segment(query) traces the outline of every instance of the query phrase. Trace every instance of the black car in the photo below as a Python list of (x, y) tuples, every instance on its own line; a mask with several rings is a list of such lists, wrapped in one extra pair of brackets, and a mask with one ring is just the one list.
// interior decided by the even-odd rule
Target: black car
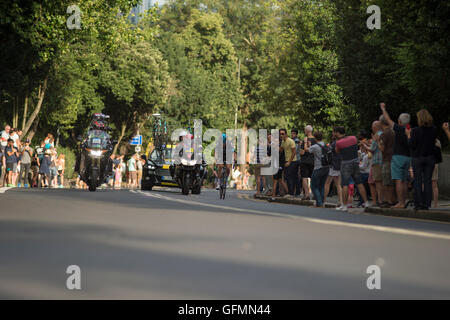
[(178, 185), (173, 179), (170, 169), (173, 163), (172, 153), (176, 146), (168, 145), (162, 149), (155, 149), (151, 152), (149, 157), (146, 156), (142, 156), (146, 162), (143, 167), (143, 171), (141, 185), (141, 190), (152, 190), (153, 186), (178, 187)]

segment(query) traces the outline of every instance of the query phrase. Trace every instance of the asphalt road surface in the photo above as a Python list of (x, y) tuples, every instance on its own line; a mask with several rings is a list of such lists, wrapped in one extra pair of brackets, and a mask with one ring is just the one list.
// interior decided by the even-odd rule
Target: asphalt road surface
[[(125, 190), (99, 190), (94, 193), (82, 190), (56, 189), (11, 189), (0, 191), (0, 298), (16, 299), (224, 299), (349, 299), (450, 298), (450, 224), (366, 215), (355, 215), (328, 209), (318, 209), (243, 199), (244, 193), (228, 192), (226, 200), (220, 202), (217, 190), (204, 190), (201, 195), (183, 196), (177, 189), (146, 192)], [(65, 273), (71, 264), (80, 267), (81, 290), (69, 290), (66, 285), (71, 274)], [(369, 290), (367, 268), (372, 265), (379, 265), (381, 289)]]

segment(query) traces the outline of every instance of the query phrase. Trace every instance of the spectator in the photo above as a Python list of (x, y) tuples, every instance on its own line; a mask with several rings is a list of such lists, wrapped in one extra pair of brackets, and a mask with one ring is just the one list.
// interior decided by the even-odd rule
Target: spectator
[(247, 166), (244, 167), (243, 180), (243, 190), (249, 190), (249, 182), (250, 174)]
[(307, 142), (304, 150), (314, 155), (314, 169), (312, 173), (311, 184), (312, 191), (316, 201), (316, 207), (324, 207), (324, 191), (325, 185), (329, 172), (329, 166), (327, 162), (327, 164), (323, 163), (322, 159), (326, 154), (325, 143), (321, 140), (323, 140), (323, 135), (319, 130), (314, 133), (316, 144), (312, 145), (310, 141)]
[(422, 209), (427, 210), (431, 207), (432, 195), (432, 180), (433, 170), (435, 166), (435, 145), (437, 137), (437, 128), (433, 124), (433, 119), (430, 113), (427, 110), (423, 109), (416, 113), (419, 127), (412, 129), (414, 130), (407, 129), (406, 132), (412, 152), (412, 163), (414, 175), (414, 197), (415, 209)]
[(447, 122), (445, 123), (444, 123), (442, 127), (447, 136), (449, 141), (450, 141), (450, 132), (449, 123)]
[(22, 131), (14, 128), (10, 130), (10, 137), (14, 142), (14, 147), (18, 150), (19, 150), (21, 145), (20, 141), (20, 137), (19, 133)]
[(336, 152), (336, 139), (334, 131), (332, 134), (332, 142), (330, 145), (333, 154), (332, 161), (327, 179), (325, 184), (324, 197), (324, 204), (326, 201), (326, 199), (329, 193), (330, 188), (332, 181), (337, 189), (337, 191), (339, 202), (337, 207), (342, 209), (343, 205), (342, 191), (341, 182), (341, 172), (340, 174), (342, 158), (341, 155)]
[[(0, 177), (2, 176), (2, 172), (4, 165), (5, 160), (4, 155), (3, 149), (4, 151), (4, 149), (0, 147)], [(3, 183), (1, 179), (0, 182), (0, 187), (3, 187)]]
[(382, 155), (382, 172), (383, 194), (384, 201), (379, 206), (386, 208), (391, 207), (395, 205), (395, 190), (391, 172), (391, 163), (394, 150), (395, 134), (390, 125), (387, 121), (383, 115), (380, 118), (381, 127), (383, 132), (381, 136), (374, 136), (377, 140), (378, 146), (381, 151)]
[(281, 140), (282, 140), (280, 152), (284, 152), (286, 162), (285, 165), (285, 170), (284, 170), (288, 188), (288, 194), (292, 196), (294, 195), (297, 182), (297, 178), (298, 170), (296, 160), (296, 147), (295, 143), (292, 139), (288, 137), (286, 129), (281, 129), (279, 132)]
[(128, 161), (127, 163), (129, 175), (128, 183), (128, 187), (131, 188), (135, 188), (136, 186), (136, 180), (137, 176), (136, 169), (136, 155), (133, 155)]
[(1, 147), (3, 150), (7, 147), (8, 143), (8, 139), (10, 138), (10, 134), (11, 128), (9, 125), (6, 125), (4, 130), (0, 132), (2, 133), (0, 134), (1, 140)]
[(364, 149), (371, 154), (371, 166), (368, 180), (374, 205), (380, 205), (382, 202), (382, 163), (382, 155), (381, 151), (378, 146), (378, 140), (382, 133), (380, 121), (374, 121), (372, 124), (372, 141), (369, 143), (365, 143), (361, 144), (361, 148)]
[[(267, 138), (267, 163), (268, 161), (267, 167), (270, 167), (271, 165), (271, 148), (272, 138), (271, 133), (268, 133)], [(266, 184), (266, 195), (268, 195), (272, 194), (273, 186), (273, 175), (267, 175), (269, 176), (265, 176)]]
[(122, 167), (123, 169), (122, 162), (122, 157), (118, 156), (114, 165), (115, 174), (114, 185), (116, 189), (120, 189), (121, 188), (122, 176)]
[(256, 195), (260, 195), (263, 188), (266, 184), (265, 176), (261, 176), (261, 169), (265, 166), (262, 162), (266, 163), (267, 159), (267, 142), (260, 136), (258, 143), (255, 147), (253, 151), (253, 157), (252, 162), (255, 163), (254, 167), (254, 171), (256, 183)]
[(301, 145), (301, 149), (300, 154), (301, 154), (300, 165), (300, 169), (302, 180), (303, 189), (304, 195), (302, 199), (305, 200), (310, 200), (310, 194), (309, 179), (311, 178), (314, 167), (314, 156), (310, 153), (305, 151), (305, 146), (309, 141), (311, 146), (315, 144), (316, 142), (312, 134), (313, 130), (313, 126), (307, 125), (304, 130), (306, 136), (303, 141)]
[(46, 149), (44, 153), (44, 156), (40, 164), (39, 172), (40, 176), (40, 186), (44, 188), (48, 188), (50, 186), (51, 178), (51, 174), (50, 169), (52, 161), (51, 156), (52, 158), (52, 153), (50, 149)]
[(50, 133), (49, 132), (44, 140), (44, 142), (47, 146), (48, 143), (50, 145), (49, 149), (51, 147), (54, 147), (54, 136)]
[[(360, 168), (362, 184), (363, 184), (366, 190), (366, 194), (368, 191), (368, 181), (370, 173), (371, 163), (371, 162), (369, 158), (369, 154), (364, 150), (360, 150), (359, 155), (360, 161), (359, 168)], [(361, 195), (358, 190), (356, 190), (359, 197), (359, 207), (363, 207), (363, 200)], [(365, 142), (360, 142), (363, 143)]]
[[(288, 190), (286, 183), (283, 178), (283, 172), (285, 168), (285, 153), (280, 151), (279, 156), (278, 163), (275, 161), (274, 165), (279, 168), (278, 169), (277, 173), (273, 176), (273, 184), (271, 196), (273, 197), (280, 196), (287, 194)], [(274, 143), (279, 145), (279, 146), (281, 150), (281, 142), (278, 140), (274, 139)], [(279, 190), (276, 189), (278, 188)]]
[(7, 183), (7, 187), (14, 187), (13, 173), (15, 168), (17, 168), (17, 164), (19, 157), (17, 150), (14, 146), (14, 141), (10, 138), (8, 141), (7, 147), (5, 149), (5, 157), (6, 171), (5, 175)]
[(18, 186), (20, 187), (22, 185), (26, 188), (30, 187), (29, 186), (28, 181), (28, 177), (31, 167), (33, 156), (33, 150), (30, 146), (30, 140), (26, 139), (25, 143), (20, 150), (21, 164), (21, 168), (19, 176)]
[(6, 173), (5, 152), (5, 148), (6, 148), (8, 144), (8, 140), (10, 137), (10, 131), (11, 129), (9, 125), (6, 125), (4, 130), (0, 132), (0, 152), (3, 154), (4, 158), (3, 156), (2, 170), (0, 170), (0, 184), (2, 185), (6, 185)]
[(39, 168), (40, 164), (38, 156), (36, 152), (33, 155), (32, 161), (31, 164), (32, 178), (32, 182), (31, 186), (33, 187), (37, 187), (38, 186)]
[(364, 202), (362, 207), (368, 207), (369, 205), (365, 188), (361, 179), (361, 173), (359, 168), (358, 147), (358, 142), (355, 136), (346, 136), (344, 127), (336, 127), (334, 130), (337, 140), (336, 145), (336, 152), (341, 154), (342, 158), (341, 169), (341, 182), (344, 206), (339, 210), (348, 211), (348, 187), (350, 183), (350, 179), (352, 178), (362, 197)]
[(393, 122), (389, 116), (384, 103), (381, 103), (380, 106), (384, 117), (394, 131), (395, 133), (393, 156), (392, 157), (391, 172), (392, 178), (395, 182), (396, 191), (399, 203), (393, 207), (394, 209), (406, 207), (406, 200), (408, 192), (408, 181), (407, 183), (408, 174), (411, 163), (411, 155), (405, 131), (410, 122), (410, 115), (407, 113), (402, 113), (398, 119), (398, 124)]
[(50, 187), (55, 188), (57, 187), (58, 172), (57, 159), (58, 161), (56, 149), (52, 147), (53, 148), (50, 148), (51, 157), (50, 174)]
[(300, 171), (300, 163), (301, 155), (300, 153), (301, 149), (300, 144), (301, 146), (301, 141), (298, 136), (298, 130), (294, 129), (292, 130), (291, 131), (291, 137), (294, 142), (295, 142), (296, 148), (296, 152), (297, 178), (297, 182), (295, 188), (295, 196), (300, 196), (302, 188), (302, 181)]
[(136, 184), (137, 188), (139, 188), (141, 187), (141, 183), (143, 171), (143, 166), (145, 163), (145, 162), (142, 158), (141, 160), (137, 154), (137, 177)]
[(59, 183), (59, 188), (63, 188), (64, 187), (64, 183), (65, 165), (65, 156), (64, 154), (60, 154), (57, 161), (58, 176), (59, 180), (58, 185)]

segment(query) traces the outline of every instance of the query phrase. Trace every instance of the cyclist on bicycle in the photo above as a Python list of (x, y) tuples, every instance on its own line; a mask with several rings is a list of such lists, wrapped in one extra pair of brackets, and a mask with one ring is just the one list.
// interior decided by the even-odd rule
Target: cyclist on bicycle
[[(227, 155), (227, 150), (231, 150), (232, 155), (234, 153), (234, 149), (230, 139), (227, 139), (227, 138), (226, 133), (222, 134), (222, 146), (223, 150), (222, 155), (222, 159), (220, 159), (220, 152), (219, 155), (216, 151), (215, 155), (217, 167), (217, 176), (220, 177), (220, 174), (222, 169), (225, 164), (226, 167), (226, 178), (230, 175), (232, 163), (227, 163), (227, 158), (226, 153)], [(218, 141), (218, 146), (220, 143), (220, 141)]]

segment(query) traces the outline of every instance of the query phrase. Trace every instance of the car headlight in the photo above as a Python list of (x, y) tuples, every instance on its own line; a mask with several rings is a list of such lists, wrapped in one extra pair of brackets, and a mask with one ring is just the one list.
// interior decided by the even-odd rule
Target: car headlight
[(91, 150), (90, 153), (92, 156), (96, 156), (98, 157), (102, 155), (102, 151), (100, 150)]

